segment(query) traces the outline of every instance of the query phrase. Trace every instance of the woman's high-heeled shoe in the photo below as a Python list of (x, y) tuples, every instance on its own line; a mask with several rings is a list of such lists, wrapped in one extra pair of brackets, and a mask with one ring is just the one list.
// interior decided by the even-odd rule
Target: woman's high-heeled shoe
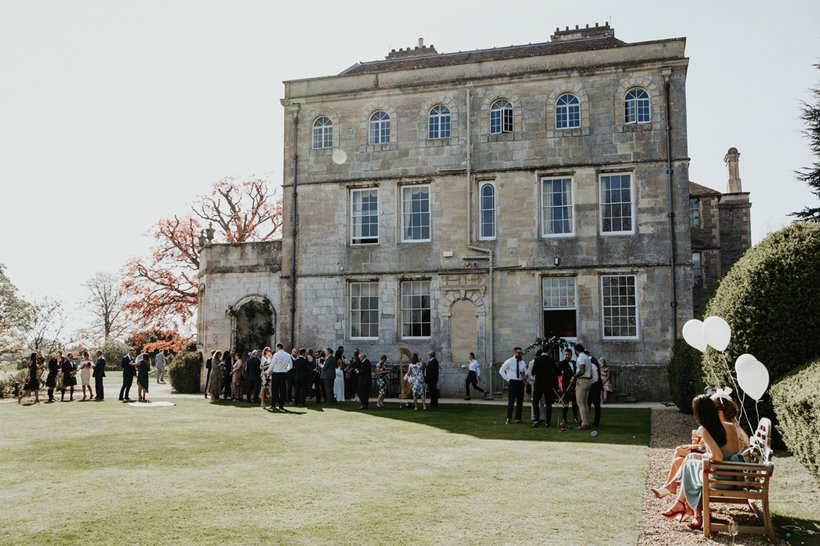
[(693, 530), (702, 530), (703, 526), (702, 517), (701, 519), (695, 518), (693, 518), (691, 522), (688, 525), (689, 528)]
[[(661, 515), (667, 518), (678, 518), (680, 522), (684, 519), (682, 518), (687, 515), (686, 505), (680, 500), (677, 500), (669, 509), (661, 513)], [(674, 508), (680, 505), (680, 509), (676, 509)]]
[(668, 489), (666, 486), (659, 488), (651, 488), (651, 492), (653, 493), (656, 498), (664, 498), (673, 495), (673, 492)]

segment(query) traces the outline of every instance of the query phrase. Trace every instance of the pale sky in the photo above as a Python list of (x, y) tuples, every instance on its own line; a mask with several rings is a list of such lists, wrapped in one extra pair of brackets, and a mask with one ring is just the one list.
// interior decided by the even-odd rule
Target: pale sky
[(794, 179), (793, 171), (813, 162), (798, 111), (802, 100), (811, 100), (810, 88), (820, 83), (820, 71), (812, 66), (820, 60), (820, 2), (813, 0), (779, 2), (694, 0), (672, 4), (654, 1), (463, 1), (367, 2), (180, 1), (0, 0), (0, 262), (26, 298), (48, 296), (63, 300), (73, 329), (88, 322), (78, 305), (85, 296), (84, 281), (97, 272), (116, 272), (131, 257), (145, 255), (151, 244), (147, 231), (157, 219), (179, 213), (223, 176), (266, 173), (279, 184), (282, 174), (283, 80), (336, 74), (356, 62), (382, 59), (390, 49), (416, 45), (419, 36), (441, 53), (547, 41), (556, 27), (612, 22), (616, 37), (628, 43), (686, 36), (689, 67), (687, 86), (688, 134), (691, 180), (719, 190), (725, 190), (724, 153), (732, 145), (741, 151), (740, 170), (744, 191), (751, 192), (753, 241), (791, 222), (788, 215), (813, 199), (807, 187)]

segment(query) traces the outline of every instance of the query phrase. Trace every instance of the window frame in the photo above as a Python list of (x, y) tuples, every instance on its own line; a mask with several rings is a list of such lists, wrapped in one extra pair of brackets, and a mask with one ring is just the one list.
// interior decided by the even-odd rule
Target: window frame
[[(378, 245), (380, 241), (379, 208), (379, 188), (350, 188), (350, 231), (349, 242), (351, 246), (357, 246)], [(357, 216), (356, 211), (356, 200), (355, 195), (366, 193), (375, 192), (376, 203), (375, 222), (376, 233), (375, 237), (355, 237), (357, 223), (357, 219), (370, 218), (372, 214), (365, 215), (361, 214)], [(361, 241), (364, 239), (372, 239), (375, 238), (375, 241)]]
[[(478, 226), (479, 240), (494, 240), (497, 236), (497, 212), (498, 208), (497, 199), (497, 191), (495, 183), (487, 181), (479, 181), (478, 202), (478, 211), (479, 215), (478, 220)], [(492, 189), (492, 209), (484, 209), (484, 199), (483, 190), (488, 187)], [(484, 235), (484, 229), (485, 224), (484, 217), (484, 212), (489, 212), (492, 217), (492, 235)]]
[[(542, 176), (540, 179), (540, 188), (541, 206), (540, 208), (541, 238), (571, 237), (575, 236), (575, 213), (574, 209), (575, 205), (574, 199), (575, 195), (575, 184), (573, 176)], [(563, 233), (553, 233), (547, 232), (547, 225), (553, 224), (554, 220), (548, 223), (545, 213), (547, 209), (555, 209), (560, 208), (555, 206), (545, 204), (546, 198), (545, 191), (545, 187), (548, 182), (558, 181), (560, 180), (569, 181), (569, 205), (564, 205), (560, 207), (569, 207), (569, 221), (570, 227), (569, 232)]]
[[(576, 276), (568, 275), (548, 275), (541, 277), (541, 297), (542, 301), (541, 306), (542, 319), (544, 322), (542, 325), (542, 330), (547, 336), (546, 327), (545, 314), (550, 311), (566, 311), (572, 309), (575, 314), (575, 323), (574, 328), (575, 332), (575, 336), (558, 336), (568, 340), (578, 340), (578, 325), (578, 285)], [(566, 306), (560, 307), (551, 306), (547, 307), (545, 299), (545, 283), (549, 280), (571, 280), (572, 284), (572, 291), (573, 307)]]
[[(601, 317), (602, 339), (607, 341), (630, 340), (639, 340), (641, 332), (640, 327), (640, 303), (638, 293), (638, 282), (637, 275), (633, 274), (606, 274), (600, 276)], [(631, 279), (632, 281), (634, 304), (618, 305), (606, 305), (606, 297), (604, 283), (606, 279), (613, 279), (611, 278), (626, 279)], [(634, 309), (635, 335), (607, 335), (607, 309), (630, 309)], [(619, 314), (617, 319), (624, 315)], [(621, 289), (621, 284), (617, 288)], [(621, 297), (619, 293), (616, 297)], [(613, 297), (610, 293), (609, 297)], [(622, 328), (619, 324), (618, 328)]]
[[(312, 148), (318, 150), (333, 148), (333, 122), (330, 117), (322, 115), (316, 118), (312, 126)], [(322, 120), (327, 120), (328, 123), (320, 125), (319, 124)]]
[[(428, 279), (407, 279), (400, 282), (399, 293), (399, 315), (400, 319), (399, 329), (400, 339), (428, 339), (432, 338), (432, 304), (431, 281)], [(422, 306), (405, 308), (405, 287), (411, 288), (415, 286), (422, 288), (426, 285), (426, 289), (427, 307)], [(412, 330), (414, 325), (419, 325), (422, 331), (422, 335), (405, 335), (405, 326), (407, 326)], [(421, 314), (421, 320), (406, 322), (406, 313), (412, 314), (417, 312)], [(424, 292), (417, 294), (411, 293), (406, 296), (410, 298), (417, 297), (425, 298)], [(423, 336), (425, 325), (426, 325), (428, 333)], [(427, 322), (424, 321), (426, 311)]]
[(503, 98), (499, 98), (494, 101), (490, 108), (490, 134), (495, 135), (509, 133), (513, 133), (514, 123), (514, 108), (511, 102), (507, 99)]
[(389, 144), (391, 141), (391, 118), (389, 114), (383, 110), (377, 110), (370, 115), (368, 123), (368, 145), (378, 145)]
[[(624, 101), (624, 123), (628, 125), (635, 125), (648, 124), (652, 122), (651, 107), (651, 102), (649, 94), (643, 87), (632, 87), (625, 92)], [(645, 119), (641, 118), (643, 113), (645, 113)], [(643, 96), (638, 95), (643, 92)]]
[[(405, 243), (420, 243), (431, 242), (432, 238), (432, 205), (431, 184), (414, 184), (412, 185), (405, 185), (400, 187), (401, 216), (401, 220), (399, 224), (400, 234), (400, 242)], [(426, 189), (427, 195), (427, 208), (426, 213), (415, 213), (413, 212), (407, 213), (405, 209), (405, 192), (419, 189)], [(412, 228), (415, 226), (408, 226), (405, 222), (410, 214), (426, 214), (427, 222), (428, 238), (406, 238), (407, 227)], [(424, 230), (424, 224), (417, 229)]]
[[(432, 107), (428, 113), (428, 134), (427, 139), (432, 140), (447, 139), (451, 137), (451, 113), (449, 108), (442, 104), (437, 104)], [(435, 131), (433, 122), (435, 119)]]
[(703, 253), (699, 251), (692, 252), (692, 260), (693, 266), (692, 270), (693, 274), (693, 287), (698, 288), (705, 288), (705, 282), (703, 262)]
[[(598, 212), (599, 220), (599, 233), (603, 236), (613, 236), (634, 235), (636, 232), (636, 212), (635, 177), (633, 172), (613, 172), (611, 173), (599, 173), (598, 179), (599, 183), (599, 190), (598, 194), (599, 200)], [(630, 210), (630, 230), (608, 231), (604, 231), (604, 210), (607, 205), (614, 205), (611, 203), (607, 204), (604, 200), (604, 178), (629, 176)], [(620, 205), (623, 206), (623, 202), (619, 202)], [(619, 217), (623, 220), (623, 216)]]
[[(555, 117), (554, 121), (556, 130), (580, 129), (581, 125), (581, 106), (580, 99), (573, 93), (567, 92), (562, 94), (555, 100)], [(571, 124), (570, 121), (575, 121), (575, 124)], [(564, 100), (563, 104), (560, 102)]]
[(701, 227), (702, 222), (701, 222), (700, 199), (690, 197), (689, 201), (690, 223), (690, 227)]
[[(380, 327), (380, 310), (379, 285), (378, 281), (350, 281), (348, 287), (348, 339), (355, 340), (378, 340)], [(374, 297), (372, 293), (366, 295), (354, 294), (354, 287), (360, 287), (367, 286), (369, 290), (375, 290), (375, 294), (376, 306), (375, 310), (371, 308), (363, 310), (360, 303), (357, 309), (354, 309), (354, 299), (370, 298)], [(364, 324), (368, 324), (368, 334), (372, 334), (372, 328), (375, 327), (375, 335), (354, 335), (354, 325), (358, 325), (360, 333), (363, 329)], [(371, 322), (364, 323), (361, 320), (363, 313), (372, 313), (375, 312), (376, 319), (375, 323)], [(358, 321), (354, 319), (354, 314), (359, 314)]]

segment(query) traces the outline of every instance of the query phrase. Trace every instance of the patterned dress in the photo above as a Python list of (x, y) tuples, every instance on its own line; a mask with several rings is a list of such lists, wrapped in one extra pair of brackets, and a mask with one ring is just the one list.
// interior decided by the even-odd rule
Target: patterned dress
[(414, 364), (410, 364), (409, 368), (412, 375), (412, 395), (415, 397), (424, 397), (425, 387), (423, 365), (420, 361)]
[(387, 379), (385, 365), (380, 362), (375, 365), (376, 374), (376, 381), (378, 393), (379, 396), (387, 396)]

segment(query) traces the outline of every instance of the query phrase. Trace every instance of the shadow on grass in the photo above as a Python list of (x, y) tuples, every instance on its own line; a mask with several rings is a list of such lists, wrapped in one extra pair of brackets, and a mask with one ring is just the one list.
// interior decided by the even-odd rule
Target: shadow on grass
[(599, 443), (644, 446), (648, 445), (650, 436), (650, 410), (645, 408), (627, 409), (615, 409), (605, 408), (602, 412), (602, 426), (596, 429), (597, 435), (588, 430), (569, 429), (563, 432), (556, 428), (556, 412), (560, 418), (560, 409), (554, 410), (551, 427), (530, 428), (529, 409), (525, 408), (525, 423), (505, 425), (506, 407), (497, 405), (474, 405), (464, 404), (442, 405), (435, 409), (420, 410), (400, 409), (397, 403), (387, 403), (385, 409), (378, 409), (360, 410), (355, 402), (334, 407), (340, 411), (364, 413), (373, 417), (410, 422), (433, 427), (457, 434), (464, 434), (483, 439), (515, 440), (557, 442)]

